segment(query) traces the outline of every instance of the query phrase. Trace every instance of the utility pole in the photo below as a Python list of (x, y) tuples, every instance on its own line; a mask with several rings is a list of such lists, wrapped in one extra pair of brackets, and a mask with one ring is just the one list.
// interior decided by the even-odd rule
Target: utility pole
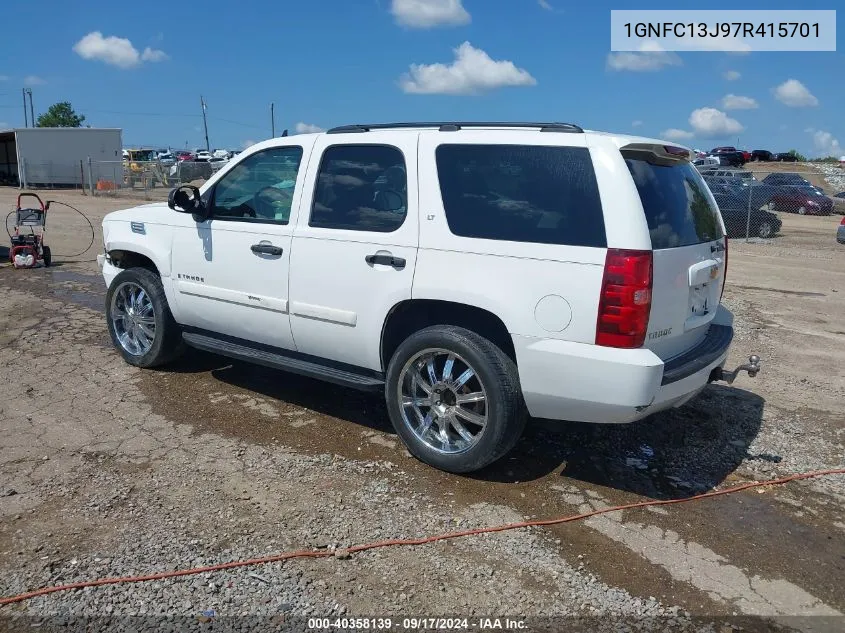
[(275, 128), (274, 107), (274, 103), (271, 102), (270, 106), (271, 122), (271, 138), (275, 138)]
[(25, 91), (29, 94), (30, 112), (30, 118), (33, 127), (35, 127), (34, 106), (33, 108), (32, 91), (30, 87)]
[(25, 127), (29, 127), (28, 123), (27, 114), (26, 93), (26, 89), (22, 87), (23, 107), (25, 122)]
[(206, 103), (201, 95), (201, 103), (203, 119), (205, 135), (206, 149), (210, 153), (210, 146), (208, 136), (207, 124), (206, 115)]

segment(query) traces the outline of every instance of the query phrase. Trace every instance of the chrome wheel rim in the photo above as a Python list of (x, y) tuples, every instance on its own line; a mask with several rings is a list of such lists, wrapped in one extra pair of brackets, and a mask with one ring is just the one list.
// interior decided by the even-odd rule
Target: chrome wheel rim
[(150, 350), (155, 339), (156, 329), (154, 310), (151, 299), (144, 289), (139, 284), (132, 282), (122, 282), (113, 294), (110, 307), (110, 319), (117, 339), (122, 348), (128, 353), (134, 356), (142, 356)]
[(804, 215), (806, 214), (806, 210), (803, 206), (799, 208), (798, 212), (800, 215)]
[(476, 371), (464, 358), (447, 349), (431, 348), (420, 351), (405, 364), (399, 376), (398, 403), (403, 421), (419, 440), (432, 449), (440, 453), (453, 454), (465, 452), (477, 444), (486, 429), (488, 418), (486, 389)]
[(767, 238), (771, 236), (772, 232), (772, 226), (767, 222), (765, 222), (759, 226), (759, 237), (763, 238)]

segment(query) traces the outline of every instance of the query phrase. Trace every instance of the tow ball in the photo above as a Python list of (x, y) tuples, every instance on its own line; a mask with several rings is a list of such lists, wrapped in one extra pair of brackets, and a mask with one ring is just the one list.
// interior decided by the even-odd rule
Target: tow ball
[(717, 367), (712, 370), (709, 382), (723, 381), (731, 385), (739, 374), (744, 371), (748, 373), (749, 377), (755, 377), (759, 372), (761, 368), (761, 361), (759, 356), (755, 355), (750, 355), (747, 363), (742, 364), (732, 371)]

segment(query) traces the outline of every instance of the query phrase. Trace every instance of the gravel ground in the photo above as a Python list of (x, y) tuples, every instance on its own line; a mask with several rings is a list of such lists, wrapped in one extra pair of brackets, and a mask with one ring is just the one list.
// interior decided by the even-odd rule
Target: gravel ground
[[(103, 289), (92, 262), (59, 261), (60, 267), (23, 273), (0, 267), (0, 522), (0, 596), (77, 580), (168, 571), (301, 549), (330, 551), (335, 555), (143, 583), (63, 592), (0, 608), (0, 623), (27, 627), (45, 617), (40, 630), (73, 630), (73, 617), (136, 616), (132, 626), (174, 624), (175, 629), (307, 627), (307, 616), (442, 616), (535, 618), (530, 630), (626, 629), (771, 630), (775, 622), (789, 630), (842, 631), (845, 608), (845, 477), (834, 477), (685, 505), (613, 513), (581, 523), (513, 531), (410, 547), (380, 549), (346, 556), (345, 547), (380, 539), (417, 537), (534, 518), (545, 518), (646, 499), (682, 499), (701, 491), (818, 468), (841, 467), (845, 453), (845, 364), (843, 316), (843, 249), (832, 239), (835, 218), (786, 216), (782, 237), (758, 243), (731, 242), (727, 304), (738, 316), (731, 364), (755, 352), (765, 360), (758, 379), (740, 378), (732, 387), (712, 385), (687, 406), (628, 426), (599, 426), (533, 421), (512, 456), (473, 477), (453, 477), (421, 465), (402, 451), (379, 399), (198, 353), (165, 371), (146, 372), (127, 366), (110, 347), (101, 312)], [(54, 251), (71, 252), (80, 238), (57, 223)], [(115, 201), (68, 198), (94, 215), (105, 213)], [(110, 619), (108, 626), (131, 628), (128, 619)]]

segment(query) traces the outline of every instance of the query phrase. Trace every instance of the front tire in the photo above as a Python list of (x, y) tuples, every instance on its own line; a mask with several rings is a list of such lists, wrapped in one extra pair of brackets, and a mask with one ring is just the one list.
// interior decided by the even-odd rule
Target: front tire
[(181, 332), (170, 311), (161, 281), (157, 274), (145, 268), (130, 268), (119, 273), (110, 285), (106, 297), (106, 317), (110, 336), (115, 347), (129, 364), (140, 367), (149, 368), (166, 364), (181, 355), (184, 349)]
[(52, 262), (51, 251), (49, 246), (42, 246), (42, 256), (45, 267), (49, 267)]
[(395, 430), (411, 453), (423, 462), (447, 472), (466, 473), (478, 470), (499, 459), (512, 449), (522, 433), (527, 415), (521, 391), (516, 364), (498, 347), (486, 338), (464, 328), (441, 325), (426, 328), (413, 334), (398, 347), (388, 366), (385, 391), (388, 411)]

